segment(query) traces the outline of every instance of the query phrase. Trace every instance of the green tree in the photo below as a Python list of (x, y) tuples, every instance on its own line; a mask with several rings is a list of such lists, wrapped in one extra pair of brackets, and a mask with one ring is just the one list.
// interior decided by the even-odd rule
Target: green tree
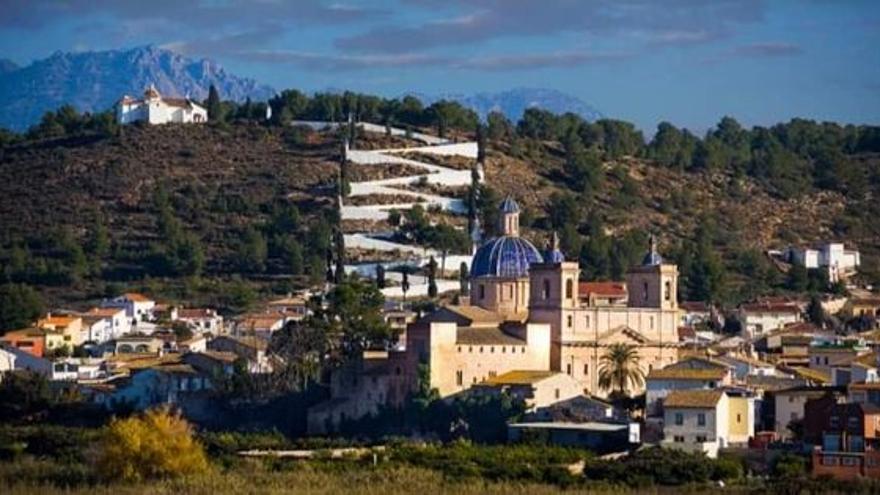
[(437, 297), (438, 289), (436, 281), (437, 263), (434, 257), (431, 256), (427, 267), (428, 295), (432, 299)]
[(799, 263), (794, 262), (789, 269), (786, 279), (786, 288), (794, 292), (802, 293), (807, 289), (809, 281), (808, 272), (805, 266)]
[(818, 327), (822, 329), (825, 325), (826, 319), (826, 314), (824, 308), (822, 307), (821, 300), (818, 295), (815, 294), (811, 296), (807, 309), (807, 314), (810, 321)]
[(459, 274), (460, 294), (463, 296), (470, 296), (469, 272), (467, 263), (463, 261), (460, 265), (459, 270)]
[(237, 255), (237, 264), (240, 270), (247, 273), (262, 272), (265, 270), (268, 251), (267, 241), (261, 232), (252, 227), (248, 227), (242, 235), (242, 239), (239, 245)]
[(376, 284), (379, 289), (384, 289), (386, 286), (386, 273), (384, 265), (378, 262), (375, 269), (375, 276)]
[(223, 109), (219, 94), (215, 86), (212, 83), (209, 88), (208, 98), (205, 103), (209, 121), (214, 122), (221, 122), (224, 118)]
[(599, 369), (599, 386), (604, 390), (610, 390), (614, 394), (626, 396), (629, 389), (639, 389), (644, 383), (644, 375), (639, 366), (639, 357), (636, 347), (621, 343), (611, 345), (601, 359)]
[(11, 284), (0, 285), (0, 332), (22, 328), (32, 324), (43, 313), (43, 303), (39, 294), (27, 285)]
[(26, 421), (44, 414), (54, 403), (54, 397), (48, 381), (43, 375), (28, 371), (13, 371), (4, 374), (3, 379), (0, 383), (0, 420), (5, 422), (20, 421)]

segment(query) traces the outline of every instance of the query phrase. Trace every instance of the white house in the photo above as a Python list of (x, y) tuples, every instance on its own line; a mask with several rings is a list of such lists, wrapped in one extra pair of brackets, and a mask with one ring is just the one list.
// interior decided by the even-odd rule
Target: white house
[(207, 110), (188, 98), (175, 98), (163, 97), (152, 84), (144, 93), (143, 99), (138, 99), (125, 95), (117, 104), (117, 121), (121, 124), (127, 124), (139, 121), (143, 121), (152, 124), (179, 123), (202, 123), (208, 121)]
[(216, 312), (216, 310), (208, 308), (179, 308), (174, 314), (172, 321), (181, 321), (187, 324), (193, 330), (198, 333), (208, 332), (214, 335), (218, 335), (224, 331), (224, 322), (223, 317)]
[(676, 390), (670, 392), (664, 403), (664, 432), (663, 446), (692, 452), (703, 452), (710, 458), (717, 457), (719, 449), (729, 445), (729, 411), (727, 394), (719, 390)]
[(109, 320), (109, 326), (105, 322), (104, 332), (101, 336), (103, 341), (107, 341), (117, 338), (130, 332), (132, 328), (131, 323), (131, 319), (127, 317), (125, 308), (117, 307), (106, 307), (102, 308), (93, 308), (84, 314), (84, 317), (91, 317)]
[(102, 302), (102, 307), (117, 308), (123, 308), (127, 317), (138, 322), (152, 320), (152, 312), (156, 302), (141, 294), (135, 293), (127, 293)]
[(860, 265), (860, 253), (856, 250), (846, 250), (843, 243), (826, 243), (811, 248), (797, 247), (789, 247), (784, 254), (788, 262), (801, 264), (808, 269), (816, 269), (821, 268), (826, 270), (830, 281), (835, 282), (846, 278), (855, 273)]
[(801, 321), (801, 308), (795, 304), (772, 302), (744, 303), (738, 308), (746, 336), (752, 338), (763, 335), (766, 333)]
[(2, 347), (0, 347), (0, 381), (2, 381), (4, 374), (11, 371), (15, 370), (15, 364), (17, 356), (13, 353), (9, 351)]

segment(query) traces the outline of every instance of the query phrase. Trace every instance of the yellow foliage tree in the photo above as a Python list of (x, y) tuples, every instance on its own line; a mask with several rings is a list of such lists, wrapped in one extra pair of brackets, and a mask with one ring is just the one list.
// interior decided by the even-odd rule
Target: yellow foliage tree
[(178, 414), (170, 412), (166, 407), (147, 411), (140, 415), (124, 419), (114, 419), (105, 430), (101, 440), (97, 465), (101, 474), (109, 479), (129, 481), (139, 481), (152, 478), (168, 478), (200, 474), (209, 470), (209, 464), (203, 448), (193, 437), (192, 429), (188, 422)]

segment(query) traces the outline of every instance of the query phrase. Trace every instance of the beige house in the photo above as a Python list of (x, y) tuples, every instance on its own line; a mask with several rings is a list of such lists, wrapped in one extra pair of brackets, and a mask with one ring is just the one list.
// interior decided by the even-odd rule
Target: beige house
[(492, 394), (506, 393), (521, 400), (525, 403), (528, 410), (547, 407), (555, 403), (583, 395), (579, 385), (572, 377), (562, 373), (544, 370), (514, 370), (488, 379), (476, 385), (472, 388), (473, 393)]
[(729, 422), (729, 397), (721, 390), (676, 390), (669, 393), (664, 404), (664, 438), (661, 444), (665, 447), (694, 452), (703, 452), (710, 458), (717, 457), (719, 449), (728, 446), (730, 441)]
[(62, 345), (67, 345), (71, 350), (76, 346), (82, 345), (87, 339), (87, 332), (83, 332), (83, 320), (80, 316), (55, 315), (49, 314), (44, 318), (39, 319), (36, 326), (41, 329), (53, 332), (60, 333), (62, 337)]

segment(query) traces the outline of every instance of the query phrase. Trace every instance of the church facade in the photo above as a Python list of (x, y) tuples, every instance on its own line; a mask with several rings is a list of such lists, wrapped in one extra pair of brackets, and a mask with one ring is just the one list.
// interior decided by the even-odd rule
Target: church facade
[[(580, 268), (577, 262), (566, 261), (555, 238), (542, 255), (526, 240), (519, 237), (518, 222), (519, 208), (511, 197), (501, 204), (503, 236), (488, 241), (476, 252), (472, 265), (472, 304), (507, 317), (515, 317), (524, 314), (530, 324), (547, 324), (550, 328), (550, 369), (568, 374), (578, 382), (586, 393), (603, 397), (608, 393), (597, 386), (602, 357), (611, 345), (621, 343), (636, 346), (640, 365), (644, 374), (677, 361), (679, 310), (677, 298), (678, 272), (676, 265), (665, 262), (658, 253), (653, 239), (641, 265), (630, 268), (624, 284), (618, 284), (623, 290), (623, 297), (595, 297), (579, 279)], [(641, 393), (643, 389), (629, 392)]]

